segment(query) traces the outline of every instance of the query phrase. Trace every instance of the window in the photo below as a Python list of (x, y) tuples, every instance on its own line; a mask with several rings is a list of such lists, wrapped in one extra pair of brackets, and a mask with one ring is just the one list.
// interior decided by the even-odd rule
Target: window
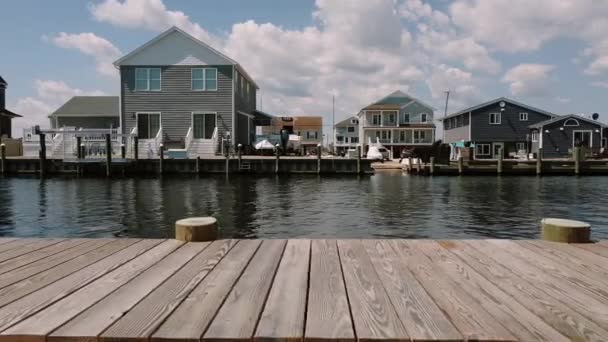
[(350, 133), (354, 133), (355, 131), (355, 127), (353, 126), (348, 126), (347, 128), (347, 132)]
[(426, 131), (416, 130), (415, 129), (413, 133), (414, 139), (414, 143), (424, 143), (426, 139)]
[(379, 138), (384, 141), (387, 141), (391, 139), (391, 131), (387, 130), (384, 130), (380, 131), (376, 131), (375, 134), (376, 137)]
[(214, 131), (215, 131), (217, 118), (215, 113), (193, 113), (192, 119), (193, 133), (193, 137), (196, 139), (212, 139)]
[(516, 145), (516, 150), (517, 152), (521, 151), (525, 151), (527, 150), (526, 145), (526, 143), (524, 142), (517, 142)]
[(426, 113), (422, 113), (421, 115), (420, 113), (420, 120), (422, 123), (426, 123), (427, 121), (427, 115)]
[(345, 143), (348, 143), (348, 139), (349, 141), (348, 137), (345, 137)]
[(392, 111), (391, 111), (387, 113), (386, 117), (387, 121), (386, 124), (389, 125), (395, 125), (396, 123), (396, 112)]
[(539, 132), (537, 131), (533, 131), (532, 134), (532, 142), (538, 142), (539, 140)]
[(161, 91), (161, 68), (136, 68), (135, 73), (135, 91)]
[(602, 146), (600, 147), (606, 148), (608, 143), (608, 138), (603, 138), (602, 141)]
[(318, 132), (316, 131), (312, 132), (314, 131), (307, 131), (306, 134), (306, 139), (318, 139)]
[(372, 124), (375, 125), (380, 125), (381, 123), (381, 114), (372, 114)]
[(358, 143), (359, 141), (358, 137), (351, 137), (351, 143)]
[(410, 114), (408, 113), (403, 113), (402, 119), (402, 123), (409, 123), (410, 119)]
[(570, 118), (564, 122), (564, 126), (579, 126), (579, 124), (578, 120)]
[(452, 123), (451, 119), (448, 119), (444, 121), (445, 123), (445, 129), (448, 130), (452, 129), (451, 121)]
[(243, 76), (241, 74), (240, 79), (240, 92), (243, 96), (244, 92), (245, 80)]
[(459, 117), (458, 115), (456, 122), (456, 126), (459, 127), (463, 126), (463, 120), (464, 118), (461, 114)]
[(492, 124), (501, 124), (501, 113), (490, 113), (489, 116), (489, 123)]
[(191, 73), (192, 77), (192, 90), (203, 91), (217, 91), (217, 69), (213, 68), (193, 68)]
[(522, 121), (528, 121), (528, 113), (526, 112), (520, 112), (519, 115), (519, 120)]
[(573, 134), (573, 146), (577, 146), (592, 147), (592, 132), (590, 131), (574, 131)]
[(464, 116), (463, 114), (463, 122), (464, 126), (470, 125), (469, 124), (469, 115), (465, 114)]
[(490, 144), (476, 144), (476, 155), (490, 155)]
[(344, 141), (344, 137), (342, 136), (338, 136), (336, 137), (337, 141), (337, 142), (342, 143)]
[(351, 119), (351, 124), (353, 124), (357, 125), (359, 123), (357, 119)]

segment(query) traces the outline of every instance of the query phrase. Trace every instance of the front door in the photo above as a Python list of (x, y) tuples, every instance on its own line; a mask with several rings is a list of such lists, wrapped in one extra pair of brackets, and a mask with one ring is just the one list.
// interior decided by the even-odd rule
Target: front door
[(154, 139), (158, 133), (160, 128), (160, 113), (137, 113), (137, 123), (138, 139)]
[(493, 148), (493, 157), (494, 159), (498, 159), (498, 157), (502, 152), (504, 157), (504, 143), (500, 142), (496, 142), (492, 144)]
[(588, 148), (592, 147), (592, 131), (574, 131), (573, 134), (573, 147), (581, 146), (582, 147), (588, 147)]
[(216, 125), (216, 113), (193, 113), (193, 137), (196, 139), (212, 139), (213, 135)]

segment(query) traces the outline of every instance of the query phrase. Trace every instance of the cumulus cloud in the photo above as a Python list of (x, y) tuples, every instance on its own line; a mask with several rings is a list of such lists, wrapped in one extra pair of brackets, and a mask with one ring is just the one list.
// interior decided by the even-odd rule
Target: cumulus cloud
[(106, 39), (98, 36), (93, 33), (86, 33), (70, 34), (65, 32), (61, 32), (56, 36), (49, 39), (57, 46), (68, 49), (74, 49), (79, 51), (94, 58), (96, 62), (96, 69), (100, 74), (112, 77), (117, 77), (118, 73), (112, 64), (117, 59), (121, 56), (121, 51)]
[(547, 96), (550, 93), (551, 73), (556, 67), (552, 65), (542, 64), (520, 64), (507, 71), (501, 81), (509, 85), (511, 93), (516, 96), (539, 97)]
[(434, 99), (444, 99), (446, 91), (450, 91), (450, 108), (461, 108), (470, 105), (479, 99), (479, 88), (475, 79), (472, 73), (464, 71), (458, 68), (442, 64), (434, 67), (426, 82)]

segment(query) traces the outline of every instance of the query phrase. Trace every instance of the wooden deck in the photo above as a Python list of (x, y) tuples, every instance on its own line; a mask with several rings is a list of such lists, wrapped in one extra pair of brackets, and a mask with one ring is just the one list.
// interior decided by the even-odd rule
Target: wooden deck
[(209, 243), (183, 243), (173, 240), (109, 239), (22, 239), (0, 238), (0, 341), (199, 341), (254, 340), (365, 341), (459, 341), (468, 340), (491, 341), (608, 341), (608, 241), (587, 245), (568, 245), (536, 241), (481, 240), (438, 241), (420, 240), (222, 240)]

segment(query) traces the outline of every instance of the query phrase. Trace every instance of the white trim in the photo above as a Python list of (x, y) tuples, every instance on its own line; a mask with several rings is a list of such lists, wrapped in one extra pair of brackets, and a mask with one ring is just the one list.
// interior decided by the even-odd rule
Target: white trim
[[(531, 133), (531, 141), (534, 142), (539, 142), (539, 136), (540, 132), (535, 130), (534, 129)], [(535, 138), (536, 135), (536, 140)]]
[[(162, 68), (160, 67), (136, 67), (134, 73), (134, 92), (161, 92), (162, 90)], [(150, 89), (150, 80), (151, 82), (150, 71), (153, 69), (158, 69), (159, 71), (159, 84), (160, 88), (158, 90), (154, 89), (154, 90)], [(140, 70), (146, 70), (147, 75), (146, 79), (147, 83), (147, 88), (145, 89), (138, 89), (137, 86), (137, 82), (138, 80), (137, 75), (137, 71)]]
[[(214, 91), (218, 91), (219, 86), (218, 81), (218, 72), (217, 68), (211, 67), (194, 67), (192, 68), (191, 69), (191, 90), (195, 92)], [(207, 83), (207, 70), (211, 70), (211, 69), (215, 70), (215, 79), (216, 85), (215, 89), (207, 89), (206, 87)], [(201, 70), (202, 72), (202, 80), (197, 79), (198, 81), (202, 81), (203, 83), (203, 88), (201, 89), (194, 89), (194, 85), (193, 83), (195, 79), (194, 78), (193, 74), (195, 70)]]
[[(497, 112), (497, 113), (492, 112), (490, 113), (489, 114), (489, 124), (492, 125), (500, 125), (501, 123), (501, 118), (502, 114), (501, 112)], [(496, 122), (492, 122), (492, 116), (495, 115), (497, 119)]]
[[(212, 140), (212, 138), (207, 139), (201, 138), (194, 138), (194, 115), (208, 115), (210, 114), (215, 115), (215, 126), (214, 130), (217, 129), (218, 125), (218, 113), (213, 111), (194, 111), (192, 112), (191, 113), (191, 126), (193, 131), (192, 133), (193, 139)], [(213, 137), (213, 132), (212, 135)]]
[[(145, 111), (140, 111), (135, 113), (136, 116), (135, 121), (135, 126), (133, 127), (137, 128), (138, 136), (139, 138), (138, 116), (141, 114), (158, 114), (159, 116), (159, 132), (162, 128), (162, 114), (161, 112)], [(139, 139), (141, 140), (145, 140), (154, 139), (156, 138), (149, 138), (145, 139)]]
[[(474, 151), (475, 153), (475, 159), (477, 159), (477, 156), (492, 156), (492, 144), (490, 143), (483, 143), (477, 144), (476, 142)], [(477, 149), (482, 146), (487, 146), (488, 148), (488, 153), (478, 153)]]
[[(529, 117), (529, 116), (528, 112), (519, 112), (519, 121), (528, 121)], [(522, 116), (523, 114), (523, 118), (522, 120)]]
[(575, 141), (574, 136), (575, 138), (575, 133), (580, 132), (586, 132), (590, 133), (590, 146), (588, 147), (593, 147), (593, 130), (572, 130), (572, 145), (570, 146), (574, 147), (575, 145)]
[[(231, 137), (231, 142), (234, 147), (236, 140), (235, 128), (236, 130), (236, 123), (237, 115), (236, 117), (235, 96), (235, 84), (236, 68), (233, 64), (232, 69), (232, 77), (233, 79), (231, 83), (232, 83), (232, 109), (231, 114), (232, 118)], [(222, 149), (224, 148), (223, 145), (225, 144), (222, 144)]]
[(502, 97), (489, 101), (483, 103), (472, 107), (467, 108), (462, 110), (448, 115), (437, 120), (441, 121), (467, 112), (471, 112), (476, 110), (502, 101), (533, 111), (546, 115), (552, 118), (559, 117), (556, 114), (542, 110), (542, 109), (537, 108), (521, 103), (505, 97)]
[[(563, 127), (576, 127), (580, 126), (580, 124), (578, 120), (574, 118), (571, 117), (566, 119), (563, 124)], [(573, 121), (577, 124), (566, 125), (569, 121)]]
[(237, 113), (245, 116), (251, 119), (255, 118), (255, 116), (253, 115), (239, 110), (238, 112), (237, 110)]
[(500, 146), (501, 147), (501, 151), (504, 157), (504, 142), (492, 142), (491, 147), (491, 154), (492, 158), (497, 159), (497, 156), (495, 152), (495, 148), (496, 146)]

